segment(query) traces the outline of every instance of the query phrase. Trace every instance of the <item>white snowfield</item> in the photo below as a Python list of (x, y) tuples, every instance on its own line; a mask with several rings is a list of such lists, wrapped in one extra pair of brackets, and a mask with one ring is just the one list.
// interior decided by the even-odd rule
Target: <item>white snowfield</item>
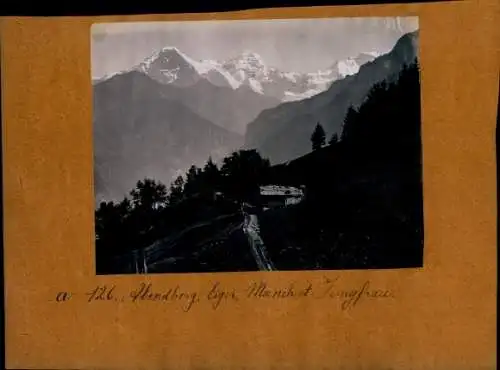
[[(350, 57), (343, 60), (333, 61), (330, 66), (318, 71), (306, 72), (283, 71), (267, 65), (259, 54), (246, 50), (239, 55), (224, 61), (212, 60), (197, 60), (189, 56), (174, 46), (166, 46), (150, 55), (140, 63), (121, 73), (135, 70), (140, 71), (167, 84), (190, 85), (202, 79), (208, 80), (215, 85), (228, 87), (235, 89), (246, 86), (259, 94), (276, 96), (277, 92), (283, 102), (302, 100), (318, 94), (326, 90), (335, 81), (357, 73), (361, 65), (376, 58), (380, 54), (376, 52), (362, 53), (355, 57)], [(97, 78), (95, 82), (99, 82), (113, 75)]]

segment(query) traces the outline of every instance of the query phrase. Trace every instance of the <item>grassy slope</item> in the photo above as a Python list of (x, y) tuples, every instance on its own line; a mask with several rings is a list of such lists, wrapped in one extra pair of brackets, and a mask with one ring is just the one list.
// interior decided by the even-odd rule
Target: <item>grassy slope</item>
[(255, 263), (252, 257), (241, 228), (243, 217), (238, 214), (221, 217), (200, 225), (194, 225), (188, 229), (164, 239), (150, 247), (149, 254), (152, 263), (149, 268), (149, 272), (199, 272), (222, 271), (236, 271), (255, 270)]
[(274, 166), (274, 181), (280, 181), (292, 184), (307, 184), (309, 189), (303, 203), (293, 207), (268, 211), (261, 214), (260, 219), (262, 236), (274, 262), (278, 269), (290, 270), (308, 268), (325, 268), (330, 269), (407, 267), (422, 265), (422, 240), (419, 219), (412, 213), (412, 209), (418, 208), (420, 185), (416, 180), (420, 174), (418, 168), (403, 176), (399, 175), (409, 169), (388, 165), (370, 166), (354, 165), (342, 158), (345, 154), (341, 144), (334, 147), (327, 147), (292, 161), (287, 165)]

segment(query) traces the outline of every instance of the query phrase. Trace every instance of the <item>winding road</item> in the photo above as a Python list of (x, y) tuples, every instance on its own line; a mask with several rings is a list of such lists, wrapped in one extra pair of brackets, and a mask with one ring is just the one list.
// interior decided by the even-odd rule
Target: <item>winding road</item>
[(269, 259), (265, 245), (260, 236), (259, 224), (257, 216), (254, 214), (250, 214), (244, 211), (243, 211), (245, 219), (244, 218), (243, 230), (248, 239), (248, 241), (251, 247), (253, 255), (259, 269), (265, 271), (270, 271), (275, 270), (274, 266), (271, 260)]

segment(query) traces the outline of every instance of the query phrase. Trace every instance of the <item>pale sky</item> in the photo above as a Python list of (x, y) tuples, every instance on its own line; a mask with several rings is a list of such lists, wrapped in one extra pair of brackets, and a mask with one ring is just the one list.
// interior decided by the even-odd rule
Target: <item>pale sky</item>
[(174, 46), (195, 60), (208, 59), (224, 60), (238, 55), (245, 50), (256, 52), (262, 57), (266, 65), (276, 67), (283, 71), (298, 72), (311, 72), (328, 67), (336, 60), (340, 60), (367, 51), (388, 52), (403, 34), (418, 29), (418, 17), (395, 17), (391, 18), (329, 18), (311, 19), (206, 21), (107, 23), (94, 24), (92, 28), (92, 76), (96, 78), (132, 67), (157, 50), (165, 46)]

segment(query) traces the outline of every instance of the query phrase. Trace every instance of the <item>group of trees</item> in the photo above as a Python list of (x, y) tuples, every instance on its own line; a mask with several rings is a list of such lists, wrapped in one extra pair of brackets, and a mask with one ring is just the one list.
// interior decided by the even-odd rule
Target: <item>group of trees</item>
[[(288, 176), (307, 185), (307, 195), (304, 201), (292, 209), (267, 212), (261, 219), (261, 232), (270, 253), (277, 258), (275, 262), (280, 269), (299, 269), (305, 266), (334, 269), (364, 268), (412, 267), (421, 266), (423, 247), (423, 211), (421, 145), (420, 84), (419, 66), (417, 62), (405, 67), (392, 83), (381, 82), (372, 88), (362, 105), (358, 108), (350, 107), (345, 116), (340, 140), (332, 135), (331, 145), (325, 146), (325, 133), (321, 125), (317, 125), (311, 138), (313, 149), (312, 155), (305, 156), (290, 167)], [(300, 247), (288, 249), (290, 243)]]
[[(315, 151), (320, 149), (326, 145), (326, 133), (322, 125), (318, 122), (312, 134), (310, 139), (312, 143), (312, 150)], [(333, 133), (328, 142), (328, 145), (335, 145), (339, 140), (338, 134), (337, 133)]]
[(420, 81), (419, 61), (404, 67), (394, 82), (382, 82), (374, 86), (359, 109), (349, 108), (345, 117), (341, 138), (332, 155), (330, 172), (336, 174), (329, 179), (311, 173), (311, 183), (318, 183), (317, 203), (313, 209), (324, 208), (328, 216), (316, 218), (313, 213), (310, 219), (314, 221), (317, 228), (325, 231), (325, 248), (333, 262), (342, 267), (377, 267), (418, 266), (422, 260), (423, 219)]
[[(159, 238), (164, 237), (173, 230), (184, 227), (203, 218), (238, 209), (237, 205), (243, 201), (253, 201), (259, 190), (259, 185), (265, 182), (270, 170), (270, 161), (262, 158), (256, 150), (239, 150), (224, 158), (220, 167), (210, 158), (201, 169), (193, 164), (183, 176), (178, 176), (169, 187), (158, 181), (148, 178), (138, 181), (136, 185), (121, 202), (101, 202), (95, 213), (96, 231), (96, 244), (99, 259), (103, 261), (112, 256), (147, 246)], [(223, 195), (216, 198), (216, 194)]]

